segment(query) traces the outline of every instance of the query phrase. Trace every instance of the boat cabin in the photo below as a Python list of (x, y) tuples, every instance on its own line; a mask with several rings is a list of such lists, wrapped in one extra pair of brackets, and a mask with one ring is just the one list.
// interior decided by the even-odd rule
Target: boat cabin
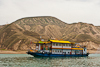
[(59, 40), (49, 40), (46, 42), (40, 41), (36, 43), (36, 52), (42, 53), (46, 53), (59, 54), (86, 54), (87, 53), (86, 48), (87, 47), (81, 47), (79, 46), (75, 47), (75, 43), (67, 41)]

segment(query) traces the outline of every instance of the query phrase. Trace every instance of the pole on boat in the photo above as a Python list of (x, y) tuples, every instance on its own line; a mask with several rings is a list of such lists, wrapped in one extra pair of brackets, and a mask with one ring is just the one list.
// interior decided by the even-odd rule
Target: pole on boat
[(41, 42), (41, 38), (42, 38), (40, 35), (40, 40)]

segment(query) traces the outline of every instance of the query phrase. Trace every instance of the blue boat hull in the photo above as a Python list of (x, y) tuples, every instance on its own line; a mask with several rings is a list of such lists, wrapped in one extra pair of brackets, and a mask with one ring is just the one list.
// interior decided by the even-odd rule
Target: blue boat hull
[(48, 53), (50, 54), (44, 53), (46, 54), (40, 53), (28, 52), (26, 53), (34, 56), (35, 57), (39, 57), (37, 56), (44, 57), (85, 57), (89, 55), (89, 53), (85, 54), (54, 54)]

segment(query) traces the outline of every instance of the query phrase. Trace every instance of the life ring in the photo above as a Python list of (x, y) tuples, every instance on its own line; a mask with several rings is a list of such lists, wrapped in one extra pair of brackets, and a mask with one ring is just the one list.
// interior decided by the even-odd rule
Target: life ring
[(43, 54), (45, 54), (44, 50), (42, 53)]

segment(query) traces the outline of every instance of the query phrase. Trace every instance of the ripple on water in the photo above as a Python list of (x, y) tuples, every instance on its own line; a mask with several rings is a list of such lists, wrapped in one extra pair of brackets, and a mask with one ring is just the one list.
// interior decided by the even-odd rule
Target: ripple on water
[(3, 53), (2, 57), (0, 54), (0, 67), (100, 67), (100, 56), (95, 56), (97, 55), (93, 56), (94, 55), (87, 57), (50, 57), (52, 58), (46, 57), (33, 57), (26, 54), (21, 54), (17, 55), (16, 53), (16, 55), (8, 54), (8, 58), (6, 54), (5, 58), (3, 55), (4, 55)]

